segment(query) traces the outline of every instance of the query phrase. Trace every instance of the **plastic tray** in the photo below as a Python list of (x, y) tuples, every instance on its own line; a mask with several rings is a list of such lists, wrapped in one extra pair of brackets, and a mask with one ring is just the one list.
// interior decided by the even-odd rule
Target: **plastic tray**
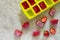
[(22, 0), (22, 3), (21, 1), (20, 6), (25, 15), (29, 18), (27, 19), (32, 19), (37, 16), (41, 14), (41, 13), (55, 5), (60, 2), (60, 0)]

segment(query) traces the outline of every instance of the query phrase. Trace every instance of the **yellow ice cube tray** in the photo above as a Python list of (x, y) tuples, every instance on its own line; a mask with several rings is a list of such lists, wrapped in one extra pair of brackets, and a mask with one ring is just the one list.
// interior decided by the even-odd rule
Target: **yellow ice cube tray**
[(60, 0), (22, 0), (22, 2), (20, 4), (21, 8), (24, 13), (28, 18), (28, 19), (32, 19), (38, 15), (39, 15), (43, 12), (56, 4), (60, 2)]

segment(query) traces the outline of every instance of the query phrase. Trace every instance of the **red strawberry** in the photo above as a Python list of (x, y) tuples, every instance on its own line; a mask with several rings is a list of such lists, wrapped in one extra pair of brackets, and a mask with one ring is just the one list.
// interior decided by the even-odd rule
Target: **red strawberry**
[(52, 19), (50, 22), (51, 24), (55, 26), (56, 25), (58, 24), (58, 19)]
[(36, 20), (36, 24), (40, 27), (43, 28), (44, 24), (45, 23), (42, 23), (39, 19), (37, 22)]
[(26, 23), (23, 23), (22, 27), (26, 29), (27, 28), (30, 26), (29, 22), (24, 22)]
[(34, 6), (33, 8), (36, 13), (40, 12), (40, 10), (38, 6)]
[(47, 20), (47, 17), (45, 16), (46, 17), (42, 17), (41, 20), (44, 24)]
[(15, 30), (14, 35), (18, 37), (22, 35), (23, 32), (19, 30)]
[(34, 5), (35, 3), (35, 1), (33, 0), (28, 0), (31, 5)]
[(32, 35), (35, 37), (40, 35), (40, 31), (38, 30), (34, 30)]
[(50, 17), (51, 16), (55, 16), (54, 15), (56, 11), (54, 8), (51, 8), (49, 12)]
[(56, 33), (56, 29), (54, 28), (50, 28), (50, 32), (51, 34), (55, 34)]
[(48, 37), (50, 35), (48, 31), (45, 31), (44, 34), (44, 36)]
[(57, 2), (59, 0), (54, 0), (52, 1)]
[(24, 8), (25, 9), (29, 8), (29, 6), (27, 2), (25, 0), (22, 4), (22, 5)]
[(47, 7), (45, 3), (43, 1), (39, 3), (39, 6), (43, 9), (45, 9)]

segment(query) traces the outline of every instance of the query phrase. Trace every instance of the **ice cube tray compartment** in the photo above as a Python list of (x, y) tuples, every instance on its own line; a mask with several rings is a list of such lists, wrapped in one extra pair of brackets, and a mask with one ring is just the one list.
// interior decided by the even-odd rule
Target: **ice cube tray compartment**
[(35, 0), (29, 0), (27, 1), (31, 4), (29, 5), (34, 5), (36, 3)]
[(40, 8), (43, 9), (47, 8), (47, 7), (45, 3), (46, 2), (41, 1), (39, 4)]
[(29, 9), (27, 12), (27, 13), (30, 17), (34, 16), (34, 14), (32, 10), (33, 9)]
[(27, 2), (25, 0), (22, 4), (22, 7), (25, 9), (29, 8), (29, 6)]
[(33, 11), (34, 10), (36, 14), (40, 12), (40, 10), (38, 6), (37, 5), (33, 7)]
[(45, 0), (45, 1), (48, 6), (51, 6), (53, 4), (52, 0)]

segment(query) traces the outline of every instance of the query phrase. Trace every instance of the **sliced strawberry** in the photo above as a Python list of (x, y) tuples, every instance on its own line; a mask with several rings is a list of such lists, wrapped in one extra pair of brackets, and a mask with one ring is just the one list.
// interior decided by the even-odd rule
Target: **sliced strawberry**
[(54, 15), (56, 11), (54, 8), (51, 8), (49, 12), (50, 17), (51, 16), (55, 16)]
[(44, 24), (45, 23), (42, 23), (39, 19), (37, 22), (36, 20), (36, 25), (37, 25), (41, 28), (43, 28)]
[(21, 36), (23, 32), (19, 30), (15, 30), (14, 35), (18, 37), (20, 37)]
[(40, 10), (38, 6), (34, 6), (33, 8), (36, 13), (40, 12)]
[(29, 6), (27, 2), (25, 0), (22, 4), (22, 5), (24, 8), (25, 9), (29, 8)]
[(41, 20), (44, 24), (47, 20), (47, 17), (45, 16), (46, 17), (42, 17)]
[(57, 2), (59, 0), (54, 0), (52, 1)]
[(43, 1), (39, 3), (39, 6), (42, 8), (40, 9), (45, 9), (47, 7), (45, 3)]
[(51, 34), (55, 34), (56, 33), (56, 29), (54, 28), (50, 28), (50, 32)]
[(22, 27), (26, 29), (29, 28), (30, 24), (29, 22), (24, 22), (22, 25)]
[(35, 3), (35, 1), (33, 0), (28, 0), (28, 2), (32, 5), (36, 4)]
[(32, 35), (35, 37), (40, 35), (40, 31), (38, 30), (34, 30)]
[(58, 19), (53, 19), (49, 22), (54, 26), (58, 24)]
[(45, 31), (44, 34), (44, 36), (48, 37), (50, 35), (49, 32), (50, 31)]

